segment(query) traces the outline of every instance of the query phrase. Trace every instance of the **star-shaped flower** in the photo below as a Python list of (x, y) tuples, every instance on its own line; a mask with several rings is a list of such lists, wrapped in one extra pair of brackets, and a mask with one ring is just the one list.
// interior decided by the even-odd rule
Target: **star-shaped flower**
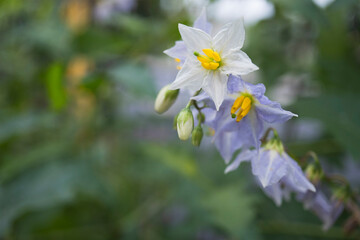
[[(245, 39), (245, 32), (242, 19), (225, 25), (213, 38), (204, 31), (200, 29), (179, 24), (179, 30), (187, 51), (186, 56), (182, 56), (179, 53), (183, 53), (184, 46), (178, 42), (175, 48), (179, 50), (178, 55), (179, 61), (185, 58), (185, 62), (178, 74), (174, 82), (170, 85), (170, 89), (186, 88), (193, 91), (196, 91), (202, 88), (211, 98), (214, 101), (216, 109), (218, 110), (226, 95), (228, 78), (230, 74), (239, 76), (247, 74), (258, 69), (258, 67), (252, 63), (249, 57), (241, 49)], [(168, 50), (167, 54), (171, 55)]]
[(264, 132), (264, 124), (282, 123), (297, 115), (282, 109), (280, 104), (269, 100), (264, 94), (266, 90), (264, 84), (259, 84), (253, 85), (242, 80), (241, 78), (230, 75), (228, 82), (228, 94), (217, 112), (216, 107), (205, 93), (193, 98), (198, 101), (204, 101), (207, 107), (206, 116), (206, 123), (215, 130), (214, 140), (215, 144), (226, 163), (229, 163), (235, 151), (241, 148), (247, 149), (251, 147), (260, 148), (260, 139)]

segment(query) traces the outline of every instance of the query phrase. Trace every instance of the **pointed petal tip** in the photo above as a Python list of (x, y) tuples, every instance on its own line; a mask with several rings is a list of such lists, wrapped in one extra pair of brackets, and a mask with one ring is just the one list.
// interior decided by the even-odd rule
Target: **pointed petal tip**
[(258, 179), (259, 179), (262, 186), (264, 188), (268, 187), (269, 185), (268, 181), (265, 180), (267, 179), (260, 178), (258, 175)]
[(311, 186), (309, 189), (310, 191), (315, 192), (316, 192), (316, 189), (312, 183)]

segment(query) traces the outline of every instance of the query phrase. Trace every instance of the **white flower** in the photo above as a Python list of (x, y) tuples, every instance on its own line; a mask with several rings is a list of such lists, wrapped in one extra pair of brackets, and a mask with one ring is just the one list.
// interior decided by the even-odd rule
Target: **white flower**
[(187, 50), (187, 56), (184, 65), (178, 74), (174, 82), (170, 85), (170, 89), (186, 88), (192, 91), (196, 91), (201, 88), (211, 97), (215, 104), (217, 110), (218, 110), (227, 92), (227, 86), (228, 76), (231, 74), (239, 76), (247, 74), (258, 69), (258, 67), (252, 63), (250, 58), (241, 50), (246, 36), (242, 19), (225, 25), (214, 37), (199, 29), (179, 24), (179, 30)]

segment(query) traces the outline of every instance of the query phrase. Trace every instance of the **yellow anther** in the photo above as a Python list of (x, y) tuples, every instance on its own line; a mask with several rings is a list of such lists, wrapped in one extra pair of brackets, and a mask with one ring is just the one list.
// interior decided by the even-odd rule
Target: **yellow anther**
[(208, 63), (211, 61), (209, 59), (201, 55), (196, 58), (202, 63)]
[(249, 97), (245, 97), (243, 102), (241, 106), (242, 109), (245, 109), (249, 107), (251, 103), (251, 99)]
[(231, 114), (233, 114), (240, 108), (242, 103), (243, 103), (245, 97), (243, 96), (241, 96), (237, 98), (234, 103), (231, 109)]
[(208, 64), (210, 65), (210, 69), (215, 70), (219, 67), (219, 63), (211, 62)]
[(204, 68), (210, 70), (215, 70), (220, 67), (221, 63), (221, 58), (219, 54), (211, 49), (205, 49), (201, 50), (206, 54), (204, 55), (202, 55), (197, 52), (194, 52), (194, 54), (201, 63)]
[(220, 62), (221, 60), (221, 59), (220, 55), (216, 52), (214, 50), (213, 55), (213, 57), (215, 61)]
[(210, 49), (203, 49), (202, 51), (210, 58), (214, 58), (214, 54), (213, 56), (214, 51)]
[(205, 69), (209, 69), (210, 71), (210, 65), (211, 64), (202, 62), (201, 64)]
[(183, 68), (180, 66), (175, 67), (178, 69), (176, 70), (181, 70)]
[(175, 58), (175, 61), (179, 63), (182, 61), (178, 58)]
[[(252, 100), (251, 97), (246, 96), (242, 95), (236, 99), (231, 109), (231, 113), (234, 118), (236, 117), (236, 121), (238, 122), (244, 117), (248, 114), (251, 109)], [(238, 112), (235, 116), (235, 114), (238, 110)]]

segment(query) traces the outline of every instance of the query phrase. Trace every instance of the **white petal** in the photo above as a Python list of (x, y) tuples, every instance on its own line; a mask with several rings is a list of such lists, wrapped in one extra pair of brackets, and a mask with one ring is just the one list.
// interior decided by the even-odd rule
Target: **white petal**
[(211, 48), (211, 42), (212, 40), (210, 36), (202, 30), (184, 25), (183, 24), (179, 24), (179, 30), (182, 38), (188, 50), (192, 55), (195, 51), (199, 52), (203, 49)]
[(219, 110), (219, 108), (225, 97), (227, 92), (227, 76), (223, 74), (222, 75), (220, 71), (213, 70), (215, 71), (209, 71), (209, 73), (206, 79), (205, 80), (203, 89), (212, 99), (214, 102), (217, 110)]
[(176, 41), (174, 46), (173, 47), (168, 49), (164, 51), (164, 53), (173, 58), (177, 58), (181, 60), (181, 61), (185, 61), (185, 60), (187, 56), (187, 49), (185, 43), (182, 41)]
[(206, 72), (199, 63), (200, 62), (195, 62), (195, 60), (189, 59), (187, 59), (184, 64), (182, 68), (178, 73), (175, 80), (174, 81), (169, 87), (170, 90), (173, 90), (181, 88), (187, 88), (187, 89), (196, 91), (200, 89), (202, 86), (206, 77), (207, 71)]
[(242, 19), (233, 22), (225, 25), (224, 28), (217, 33), (213, 40), (214, 46), (215, 49), (222, 54), (227, 54), (230, 50), (234, 49), (238, 50), (241, 49), (244, 43), (245, 37), (245, 31), (243, 21)]
[(240, 50), (235, 50), (237, 51), (231, 51), (226, 55), (223, 58), (223, 66), (221, 67), (221, 71), (226, 74), (241, 75), (245, 75), (249, 73), (259, 69), (256, 65), (252, 63), (251, 59), (249, 58), (247, 54)]

